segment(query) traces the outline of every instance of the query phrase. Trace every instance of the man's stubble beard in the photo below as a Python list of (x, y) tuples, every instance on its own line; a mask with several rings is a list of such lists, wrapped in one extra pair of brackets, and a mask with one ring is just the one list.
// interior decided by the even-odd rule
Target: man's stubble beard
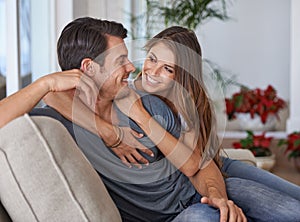
[(114, 100), (116, 100), (124, 98), (129, 95), (130, 91), (131, 90), (127, 87), (129, 86), (125, 86), (121, 88), (117, 93), (114, 98)]

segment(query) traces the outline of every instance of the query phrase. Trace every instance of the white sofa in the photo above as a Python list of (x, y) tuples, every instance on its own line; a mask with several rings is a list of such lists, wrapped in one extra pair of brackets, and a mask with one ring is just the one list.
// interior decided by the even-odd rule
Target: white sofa
[[(12, 221), (16, 222), (53, 221), (65, 222), (88, 221), (107, 221), (112, 222), (117, 221), (121, 221), (120, 215), (97, 173), (89, 163), (65, 128), (60, 122), (48, 117), (31, 117), (25, 115), (14, 120), (0, 129), (0, 222), (5, 222)], [(227, 154), (234, 158), (243, 160), (251, 164), (255, 164), (255, 159), (251, 153), (230, 149), (226, 149)]]

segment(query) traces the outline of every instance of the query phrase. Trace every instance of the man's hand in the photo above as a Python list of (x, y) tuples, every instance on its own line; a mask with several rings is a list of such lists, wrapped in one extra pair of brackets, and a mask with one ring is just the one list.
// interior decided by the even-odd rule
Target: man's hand
[(226, 221), (233, 222), (246, 222), (247, 220), (241, 208), (234, 204), (234, 202), (230, 200), (222, 198), (214, 198), (202, 197), (201, 199), (201, 203), (210, 205), (220, 210), (220, 222), (228, 222)]

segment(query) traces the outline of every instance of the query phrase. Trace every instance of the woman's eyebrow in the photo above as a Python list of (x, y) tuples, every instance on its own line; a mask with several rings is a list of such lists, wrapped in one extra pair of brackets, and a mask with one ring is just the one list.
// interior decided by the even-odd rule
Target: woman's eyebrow
[[(164, 65), (166, 66), (174, 69), (175, 68), (174, 65), (170, 65), (165, 63)], [(157, 56), (152, 52), (150, 52), (151, 55), (157, 60), (158, 60)], [(159, 61), (167, 62), (169, 61), (161, 60)]]
[(150, 52), (151, 55), (156, 59), (157, 59), (157, 56), (152, 52)]
[(166, 64), (164, 65), (170, 68), (174, 69), (175, 67), (171, 65)]

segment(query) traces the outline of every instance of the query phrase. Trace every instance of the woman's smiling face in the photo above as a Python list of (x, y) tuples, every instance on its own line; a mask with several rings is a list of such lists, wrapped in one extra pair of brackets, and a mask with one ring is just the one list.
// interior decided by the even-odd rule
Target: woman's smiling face
[(168, 48), (165, 44), (161, 43), (157, 43), (151, 48), (147, 54), (147, 57), (144, 63), (142, 71), (142, 85), (144, 90), (150, 93), (155, 93), (167, 96), (168, 92), (174, 83), (175, 73), (175, 57), (173, 53), (170, 48)]

